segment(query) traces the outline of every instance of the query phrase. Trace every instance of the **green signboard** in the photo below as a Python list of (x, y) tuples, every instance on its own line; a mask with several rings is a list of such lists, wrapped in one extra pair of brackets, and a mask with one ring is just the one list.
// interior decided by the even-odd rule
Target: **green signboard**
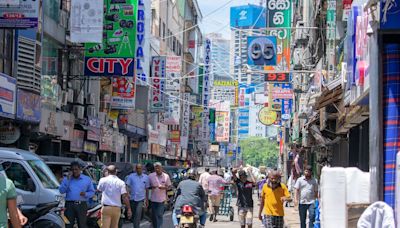
[(267, 16), (268, 20), (267, 28), (277, 28), (275, 29), (268, 29), (268, 35), (277, 37), (277, 66), (275, 70), (290, 70), (290, 58), (291, 54), (290, 51), (291, 19), (292, 9), (292, 4), (291, 0), (267, 0)]
[(142, 0), (104, 0), (105, 10), (104, 14), (103, 37), (102, 43), (85, 43), (85, 75), (90, 76), (134, 76), (134, 62), (136, 38), (136, 22), (138, 1)]

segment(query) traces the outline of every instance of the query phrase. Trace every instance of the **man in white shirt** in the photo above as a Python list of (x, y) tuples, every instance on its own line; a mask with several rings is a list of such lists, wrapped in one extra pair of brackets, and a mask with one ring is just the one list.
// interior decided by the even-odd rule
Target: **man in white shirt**
[(207, 195), (207, 191), (206, 191), (208, 188), (207, 184), (208, 184), (207, 178), (210, 176), (210, 172), (209, 174), (210, 169), (209, 168), (205, 168), (205, 172), (201, 174), (199, 178), (199, 183), (202, 185), (204, 192), (205, 190)]
[(120, 218), (122, 205), (121, 200), (121, 195), (127, 210), (127, 215), (130, 220), (132, 213), (129, 200), (129, 196), (127, 192), (126, 186), (124, 182), (116, 176), (116, 167), (113, 165), (107, 166), (108, 176), (100, 179), (98, 186), (98, 190), (102, 192), (102, 197), (101, 202), (103, 206), (102, 209), (102, 228), (118, 228), (118, 223)]

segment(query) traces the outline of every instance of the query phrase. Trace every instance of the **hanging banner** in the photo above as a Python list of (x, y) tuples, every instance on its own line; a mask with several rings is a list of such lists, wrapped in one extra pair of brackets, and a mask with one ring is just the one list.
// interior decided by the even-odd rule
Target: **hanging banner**
[(286, 121), (291, 119), (292, 110), (293, 100), (294, 99), (282, 99), (281, 104), (282, 102), (281, 111), (281, 118)]
[(181, 147), (184, 149), (188, 149), (189, 132), (190, 116), (190, 102), (189, 104), (190, 97), (190, 93), (184, 93), (183, 96), (182, 116), (181, 129)]
[(170, 125), (179, 125), (180, 117), (180, 108), (181, 110), (180, 103), (180, 94), (179, 92), (175, 92), (169, 91), (165, 97), (167, 101), (166, 102), (166, 107), (167, 111), (164, 114), (164, 123)]
[(166, 103), (166, 108), (167, 110), (164, 115), (164, 123), (170, 125), (178, 125), (180, 120), (180, 111), (181, 107), (180, 100), (181, 78), (180, 80), (181, 74), (181, 68), (182, 62), (181, 57), (177, 56), (166, 56), (166, 85), (165, 89), (166, 93), (165, 95)]
[(191, 130), (193, 138), (198, 141), (201, 137), (202, 123), (202, 119), (203, 107), (197, 106), (192, 106), (191, 111), (192, 120), (191, 123), (192, 128)]
[(209, 107), (210, 93), (211, 73), (211, 67), (212, 69), (211, 62), (211, 41), (210, 39), (206, 39), (205, 44), (204, 66), (203, 84), (202, 97), (203, 112), (202, 125), (202, 138), (205, 142), (209, 140)]
[(82, 131), (74, 129), (73, 132), (73, 138), (70, 144), (70, 151), (73, 152), (82, 152), (84, 148), (84, 131)]
[(135, 87), (134, 78), (130, 77), (113, 77), (112, 82), (112, 89), (113, 87), (112, 93), (111, 108), (114, 109), (134, 109), (135, 105)]
[(290, 70), (290, 66), (291, 58), (290, 60), (291, 52), (290, 54), (291, 19), (292, 11), (292, 0), (267, 0), (267, 13), (268, 17), (267, 22), (267, 28), (277, 28), (268, 30), (267, 35), (271, 36), (275, 36), (277, 40), (277, 65), (273, 67), (269, 66), (265, 67), (266, 70), (282, 70), (286, 71)]
[(327, 31), (326, 40), (327, 38), (326, 54), (328, 61), (328, 73), (327, 77), (328, 81), (334, 80), (336, 68), (335, 65), (337, 64), (335, 63), (336, 43), (336, 0), (328, 0), (327, 14), (326, 19), (327, 27)]
[(217, 111), (216, 114), (216, 141), (219, 142), (229, 142), (230, 130), (230, 114), (229, 112), (225, 112)]
[(105, 10), (103, 27), (104, 27), (102, 43), (85, 43), (85, 75), (90, 76), (123, 76), (134, 77), (134, 62), (136, 38), (136, 24), (137, 0), (125, 0), (121, 1), (105, 1)]
[(5, 74), (1, 73), (0, 74), (0, 116), (13, 119), (15, 118), (16, 104), (16, 83), (17, 83), (16, 79)]
[(37, 28), (38, 24), (39, 10), (39, 3), (42, 1), (34, 0), (19, 0), (17, 5), (15, 0), (10, 1), (8, 0), (4, 4), (4, 0), (0, 1), (0, 6), (9, 3), (8, 7), (0, 7), (0, 28), (22, 29), (29, 28)]
[(136, 54), (135, 58), (136, 62), (135, 67), (137, 83), (141, 85), (147, 86), (149, 74), (150, 65), (148, 55), (149, 57), (150, 43), (151, 17), (151, 1), (147, 0), (138, 0), (137, 20), (136, 31)]
[(212, 108), (210, 108), (209, 111), (209, 130), (210, 142), (215, 142), (216, 140), (216, 109)]
[(150, 98), (151, 96), (150, 111), (153, 112), (161, 112), (165, 111), (165, 93), (164, 95), (165, 89), (166, 67), (166, 57), (164, 56), (154, 56), (152, 59), (152, 70), (151, 87), (151, 91)]
[(70, 36), (71, 42), (82, 43), (90, 42), (97, 43), (101, 43), (103, 36), (103, 28), (104, 6), (97, 0), (71, 0), (70, 30)]
[(248, 51), (247, 62), (250, 66), (275, 66), (277, 62), (277, 55), (276, 57), (277, 49), (277, 40), (275, 36), (247, 36)]
[(166, 71), (169, 73), (179, 73), (181, 72), (182, 62), (181, 57), (179, 56), (167, 56), (167, 66)]

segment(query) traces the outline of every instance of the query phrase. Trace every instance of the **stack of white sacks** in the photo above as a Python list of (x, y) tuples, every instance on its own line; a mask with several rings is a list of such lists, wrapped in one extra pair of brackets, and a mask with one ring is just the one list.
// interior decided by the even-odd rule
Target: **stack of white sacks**
[(321, 197), (321, 227), (326, 228), (347, 228), (347, 222), (348, 218), (347, 213), (347, 204), (356, 203), (370, 203), (370, 176), (368, 172), (363, 172), (357, 168), (325, 167), (322, 170), (320, 187)]

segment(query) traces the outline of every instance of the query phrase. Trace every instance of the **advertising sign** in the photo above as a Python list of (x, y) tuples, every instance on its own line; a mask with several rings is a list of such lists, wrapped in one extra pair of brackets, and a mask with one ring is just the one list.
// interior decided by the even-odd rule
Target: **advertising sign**
[(75, 152), (82, 152), (84, 148), (84, 131), (82, 131), (74, 129), (73, 132), (73, 139), (70, 144), (70, 151)]
[(91, 154), (95, 155), (97, 152), (97, 143), (88, 141), (87, 142), (85, 139), (84, 144), (83, 152), (90, 154)]
[(18, 100), (17, 104), (16, 117), (17, 119), (29, 122), (35, 123), (39, 123), (41, 119), (41, 100), (40, 95), (35, 94), (19, 89), (17, 89), (17, 100)]
[(190, 112), (190, 105), (189, 101), (190, 97), (190, 93), (184, 93), (183, 96), (182, 118), (181, 129), (181, 146), (183, 149), (187, 149), (189, 136)]
[(15, 119), (16, 103), (16, 79), (5, 74), (1, 73), (0, 74), (0, 116)]
[(203, 109), (202, 128), (202, 138), (205, 142), (209, 140), (209, 116), (208, 118), (209, 112), (209, 105), (210, 93), (211, 73), (210, 75), (212, 66), (211, 63), (211, 41), (210, 39), (206, 39), (205, 44), (204, 66), (203, 84), (202, 99), (202, 103), (204, 110)]
[(180, 115), (180, 108), (181, 110), (180, 103), (180, 94), (179, 92), (175, 92), (169, 91), (165, 97), (166, 97), (166, 107), (167, 111), (164, 114), (164, 123), (170, 125), (179, 125)]
[(170, 131), (169, 134), (169, 139), (171, 143), (180, 143), (180, 131), (178, 130), (172, 130), (174, 131)]
[(238, 81), (228, 81), (214, 80), (213, 85), (215, 87), (235, 87), (239, 86), (239, 85)]
[(216, 111), (216, 141), (219, 142), (229, 142), (230, 130), (230, 113), (228, 112), (222, 112), (218, 111), (217, 113)]
[(100, 140), (100, 121), (98, 118), (92, 117), (88, 117), (87, 137), (88, 140), (99, 142)]
[(293, 99), (294, 93), (293, 94), (292, 84), (288, 83), (283, 83), (285, 84), (279, 83), (274, 83), (271, 89), (272, 98), (275, 99)]
[(159, 132), (156, 130), (149, 130), (149, 134), (148, 141), (149, 144), (159, 144)]
[(167, 65), (166, 69), (167, 73), (179, 73), (181, 72), (182, 62), (181, 57), (179, 56), (167, 56)]
[(75, 118), (73, 114), (68, 113), (64, 112), (62, 112), (58, 114), (60, 114), (62, 119), (63, 134), (61, 137), (62, 140), (68, 141), (72, 141), (74, 136), (73, 133), (75, 122)]
[(112, 128), (102, 127), (100, 131), (100, 138), (99, 150), (104, 151), (112, 151), (113, 145), (113, 130), (111, 129)]
[(111, 105), (112, 109), (133, 109), (135, 106), (135, 87), (134, 78), (132, 77), (113, 77), (112, 82), (112, 96)]
[(268, 82), (281, 83), (285, 83), (290, 82), (290, 73), (269, 73), (265, 74), (265, 81)]
[(282, 105), (281, 108), (282, 108), (281, 112), (281, 116), (282, 120), (290, 120), (292, 112), (293, 99), (288, 99), (290, 100), (283, 100), (281, 101)]
[(248, 48), (247, 63), (252, 66), (256, 65), (259, 66), (275, 66), (277, 63), (277, 55), (276, 57), (277, 49), (277, 40), (275, 36), (248, 36), (247, 39)]
[(87, 42), (100, 43), (102, 42), (103, 34), (103, 28), (104, 6), (97, 0), (71, 0), (71, 5), (70, 28), (70, 36), (72, 42), (83, 43)]
[(122, 1), (104, 1), (105, 5), (104, 21), (103, 26), (104, 27), (102, 43), (85, 43), (85, 75), (90, 76), (123, 76), (134, 77), (134, 59), (136, 48), (136, 27), (137, 0), (126, 0)]
[(5, 144), (12, 144), (14, 143), (20, 138), (21, 134), (20, 128), (11, 124), (5, 124), (7, 125), (0, 126), (0, 143)]
[(275, 36), (277, 39), (277, 66), (273, 67), (267, 67), (267, 70), (290, 70), (290, 57), (291, 55), (290, 50), (291, 20), (292, 8), (291, 10), (292, 0), (267, 0), (267, 13), (268, 17), (266, 21), (268, 22), (267, 27), (277, 29), (272, 29), (268, 30), (267, 35), (271, 36)]
[(150, 111), (153, 112), (161, 112), (165, 111), (165, 93), (164, 95), (165, 89), (166, 67), (166, 57), (164, 56), (154, 56), (152, 59), (152, 68), (151, 89), (151, 93), (150, 98), (151, 96)]
[(137, 38), (136, 39), (136, 54), (135, 58), (136, 62), (135, 66), (137, 82), (141, 85), (147, 85), (149, 74), (149, 60), (145, 57), (149, 56), (150, 44), (150, 27), (151, 19), (150, 21), (151, 15), (151, 1), (145, 0), (138, 0), (137, 20), (136, 33)]
[(400, 0), (380, 0), (380, 9), (381, 7), (380, 13), (381, 11), (380, 20), (380, 29), (383, 30), (395, 30), (400, 29), (400, 23), (398, 23), (400, 15)]
[(200, 132), (202, 128), (202, 119), (203, 107), (197, 106), (192, 106), (191, 109), (192, 120), (191, 123), (192, 129), (192, 134), (195, 139), (199, 140), (200, 136), (201, 138), (201, 134)]
[[(24, 29), (25, 28), (35, 28), (38, 26), (39, 6), (40, 1), (36, 0), (22, 0), (18, 1), (12, 0), (7, 0), (4, 4), (4, 0), (0, 4), (0, 28)], [(9, 7), (1, 7), (6, 4), (10, 4)], [(18, 5), (15, 3), (18, 2)]]
[(57, 82), (57, 77), (55, 76), (46, 75), (42, 75), (41, 80), (41, 94), (42, 104), (45, 104), (52, 107), (56, 107), (58, 100), (58, 99), (60, 88), (59, 84)]
[(328, 61), (328, 80), (332, 80), (334, 78), (335, 74), (335, 61), (336, 43), (335, 45), (336, 37), (336, 0), (328, 0), (327, 17), (326, 15), (327, 25), (327, 36), (326, 34), (327, 40), (326, 54)]
[(231, 27), (240, 28), (249, 28), (251, 27), (256, 29), (259, 28), (264, 28), (266, 25), (266, 12), (264, 7), (253, 5), (245, 5), (243, 6), (231, 7), (230, 10), (230, 25)]
[(272, 125), (277, 119), (277, 113), (274, 111), (270, 110), (266, 107), (265, 107), (260, 110), (258, 115), (259, 121), (263, 124), (267, 126)]
[(1, 0), (0, 3), (0, 8), (5, 7), (18, 7), (20, 4), (20, 0)]
[(63, 136), (64, 132), (61, 114), (54, 111), (51, 111), (45, 108), (41, 108), (41, 119), (39, 127), (39, 132), (51, 135), (58, 136)]
[(209, 111), (209, 132), (210, 140), (211, 142), (215, 142), (216, 138), (216, 110), (214, 108), (210, 108)]
[(159, 134), (158, 140), (158, 144), (162, 146), (166, 146), (167, 145), (168, 135), (168, 126), (162, 123), (157, 123), (157, 130)]

